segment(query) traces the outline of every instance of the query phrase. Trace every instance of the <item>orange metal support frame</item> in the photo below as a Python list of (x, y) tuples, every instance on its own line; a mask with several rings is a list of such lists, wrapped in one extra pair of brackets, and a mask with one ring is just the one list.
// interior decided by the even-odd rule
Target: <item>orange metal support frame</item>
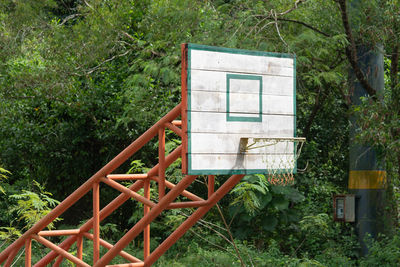
[[(197, 176), (187, 175), (176, 185), (166, 180), (165, 169), (182, 155), (182, 145), (166, 156), (165, 151), (165, 128), (170, 129), (184, 140), (185, 127), (183, 123), (175, 120), (181, 115), (181, 103), (160, 120), (88, 180), (47, 215), (7, 248), (0, 253), (0, 264), (4, 263), (3, 267), (9, 267), (20, 250), (24, 247), (25, 253), (25, 266), (31, 266), (32, 240), (40, 243), (52, 251), (46, 255), (33, 266), (45, 266), (53, 262), (53, 266), (60, 266), (63, 260), (67, 259), (78, 266), (150, 266), (164, 253), (192, 226), (203, 216), (232, 188), (237, 184), (244, 175), (233, 175), (221, 186), (216, 190), (214, 182), (215, 178), (211, 174), (208, 178), (208, 194), (206, 200), (186, 190), (189, 185), (195, 180)], [(144, 204), (143, 218), (139, 221), (114, 245), (100, 238), (99, 223), (125, 202), (132, 198)], [(198, 209), (165, 240), (153, 251), (150, 251), (150, 224), (163, 210), (187, 207)], [(64, 230), (42, 231), (47, 226), (81, 198), (92, 190), (93, 204), (93, 217), (78, 229)], [(110, 174), (148, 142), (158, 134), (159, 144), (159, 163), (146, 174)], [(139, 259), (122, 250), (143, 231), (144, 237), (144, 259)], [(122, 193), (100, 211), (100, 183), (107, 185)], [(93, 262), (87, 263), (82, 260), (84, 238), (93, 242)], [(150, 199), (150, 180), (156, 181), (158, 188), (159, 199), (155, 202)], [(68, 236), (64, 241), (57, 245), (45, 238), (51, 236)], [(115, 265), (108, 265), (112, 259), (119, 255), (129, 262)], [(129, 180), (135, 181), (131, 186), (125, 187), (117, 182)], [(68, 250), (75, 242), (77, 249), (76, 255), (71, 254)], [(173, 202), (179, 196), (185, 197), (190, 201), (184, 202)], [(100, 255), (100, 246), (108, 250), (104, 255)], [(136, 192), (144, 187), (144, 196)]]

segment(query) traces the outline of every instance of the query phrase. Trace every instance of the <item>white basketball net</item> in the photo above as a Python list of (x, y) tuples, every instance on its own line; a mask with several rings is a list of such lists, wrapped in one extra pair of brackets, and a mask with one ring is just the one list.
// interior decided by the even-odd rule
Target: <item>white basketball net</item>
[(251, 154), (259, 154), (262, 158), (263, 163), (265, 163), (265, 173), (270, 183), (276, 185), (284, 185), (293, 184), (294, 180), (294, 173), (296, 169), (296, 162), (301, 153), (302, 148), (306, 138), (241, 138), (240, 143), (240, 149), (242, 153)]

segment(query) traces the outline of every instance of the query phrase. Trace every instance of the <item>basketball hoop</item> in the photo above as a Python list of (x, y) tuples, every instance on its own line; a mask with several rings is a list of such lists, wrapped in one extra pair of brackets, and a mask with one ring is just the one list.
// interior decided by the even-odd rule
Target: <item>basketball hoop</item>
[(249, 138), (245, 137), (240, 139), (240, 152), (246, 154), (260, 154), (265, 165), (265, 174), (271, 184), (278, 185), (284, 185), (293, 184), (294, 180), (294, 174), (296, 171), (297, 160), (299, 157), (306, 139), (301, 137), (291, 137)]

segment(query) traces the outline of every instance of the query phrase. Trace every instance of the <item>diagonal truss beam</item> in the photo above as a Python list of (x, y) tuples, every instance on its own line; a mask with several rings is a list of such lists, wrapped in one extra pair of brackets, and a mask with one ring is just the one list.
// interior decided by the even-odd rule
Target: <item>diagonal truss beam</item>
[[(100, 221), (104, 220), (107, 217), (115, 210), (128, 200), (130, 199), (130, 195), (122, 193), (105, 207), (100, 211)], [(52, 251), (33, 266), (36, 267), (41, 267), (47, 265), (59, 255)], [(182, 148), (182, 146), (179, 146), (172, 152), (166, 157), (166, 164), (169, 165), (180, 157)], [(58, 246), (64, 248), (71, 245), (76, 241), (77, 237), (75, 236), (70, 236)], [(80, 227), (80, 232), (88, 232), (92, 228), (93, 222), (93, 218), (88, 220), (85, 224)], [(144, 184), (144, 180), (139, 180), (134, 183), (128, 188), (133, 191), (137, 191), (142, 188)], [(152, 168), (148, 173), (149, 177), (151, 176), (155, 176), (158, 172), (159, 165), (158, 164)]]
[(199, 208), (183, 223), (165, 240), (151, 253), (149, 257), (145, 259), (145, 266), (149, 266), (155, 262), (159, 257), (175, 243), (177, 242), (179, 238), (183, 236), (190, 227), (191, 227), (200, 219), (228, 192), (245, 176), (243, 175), (233, 175), (215, 192), (211, 195), (208, 201), (210, 202), (209, 205)]
[(47, 225), (53, 221), (87, 193), (91, 190), (94, 183), (98, 182), (101, 177), (105, 177), (117, 168), (137, 151), (145, 144), (150, 141), (153, 137), (157, 135), (160, 127), (164, 127), (165, 123), (170, 122), (177, 118), (181, 112), (181, 104), (179, 104), (132, 143), (88, 180), (43, 218), (14, 242), (0, 254), (0, 263), (7, 259), (10, 253), (21, 248), (24, 244), (26, 239), (44, 229)]
[[(187, 175), (176, 184), (167, 181), (165, 175), (165, 169), (180, 157), (183, 149), (181, 145), (168, 155), (165, 155), (165, 129), (168, 128), (182, 138), (184, 144), (185, 129), (181, 129), (182, 123), (174, 120), (181, 114), (181, 103), (172, 110), (94, 175), (62, 202), (51, 212), (36, 224), (0, 254), (0, 264), (5, 261), (5, 266), (9, 267), (18, 251), (25, 245), (25, 266), (31, 266), (31, 239), (35, 240), (52, 250), (43, 258), (36, 263), (34, 267), (42, 267), (46, 266), (56, 259), (54, 267), (60, 266), (64, 258), (68, 259), (78, 266), (91, 266), (82, 261), (83, 249), (83, 237), (93, 241), (93, 266), (98, 267), (106, 266), (117, 255), (121, 256), (131, 263), (112, 265), (109, 266), (150, 266), (192, 226), (214, 206), (227, 192), (237, 184), (244, 175), (232, 175), (218, 190), (214, 191), (215, 177), (209, 174), (208, 181), (208, 198), (204, 199), (186, 190), (186, 188), (194, 182), (197, 176), (193, 175)], [(133, 198), (144, 204), (144, 215), (114, 246), (100, 238), (99, 223), (130, 198)], [(192, 215), (152, 252), (150, 250), (150, 223), (165, 210), (177, 208), (189, 208), (198, 208)], [(40, 231), (91, 190), (93, 194), (93, 217), (78, 229), (66, 230)], [(158, 134), (159, 144), (159, 163), (146, 174), (132, 174), (126, 175), (110, 174), (151, 139)], [(126, 246), (142, 232), (144, 233), (144, 257), (143, 261), (123, 251)], [(100, 181), (120, 191), (120, 195), (100, 211)], [(158, 202), (150, 200), (150, 180), (157, 182), (159, 195)], [(43, 236), (58, 236), (61, 235), (69, 235), (61, 244), (57, 245), (44, 238)], [(127, 188), (114, 180), (137, 180)], [(77, 249), (76, 256), (67, 252), (76, 241)], [(191, 200), (183, 202), (174, 202), (178, 196), (183, 196)], [(100, 258), (100, 246), (108, 249), (104, 256)], [(136, 192), (144, 187), (144, 196)], [(171, 190), (166, 194), (166, 188)], [(93, 234), (88, 233), (93, 228)]]
[(132, 228), (116, 243), (114, 247), (107, 252), (93, 267), (101, 267), (107, 264), (123, 249), (149, 224), (164, 210), (166, 206), (172, 202), (177, 196), (195, 180), (197, 176), (189, 175), (183, 178), (169, 193), (165, 195), (155, 207), (151, 209), (149, 213), (145, 216)]

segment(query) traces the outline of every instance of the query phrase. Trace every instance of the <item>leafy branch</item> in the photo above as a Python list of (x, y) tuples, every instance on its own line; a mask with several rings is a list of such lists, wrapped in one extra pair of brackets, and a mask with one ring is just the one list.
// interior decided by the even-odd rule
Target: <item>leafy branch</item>
[(346, 3), (346, 0), (337, 0), (338, 4), (339, 4), (341, 13), (342, 21), (348, 41), (349, 41), (349, 45), (346, 49), (346, 54), (349, 61), (353, 69), (356, 76), (360, 83), (370, 96), (376, 96), (376, 90), (370, 85), (361, 69), (358, 64), (357, 52), (357, 48), (355, 42), (351, 29), (349, 21)]
[[(60, 202), (52, 198), (52, 193), (45, 191), (44, 187), (34, 180), (33, 182), (39, 192), (38, 193), (26, 190), (22, 190), (22, 194), (15, 194), (10, 196), (10, 198), (16, 200), (18, 203), (10, 208), (10, 212), (15, 212), (18, 216), (18, 221), (24, 221), (25, 225), (23, 229), (27, 229), (31, 227), (42, 218), (48, 214), (52, 209), (54, 207), (60, 203)], [(48, 230), (54, 228), (54, 222), (62, 220), (59, 217), (47, 226)]]
[[(300, 0), (296, 1), (293, 7), (283, 12), (278, 13), (274, 10), (271, 10), (268, 15), (263, 15), (257, 14), (252, 17), (255, 17), (261, 19), (254, 27), (256, 27), (261, 23), (266, 20), (273, 20), (273, 22), (270, 22), (263, 26), (260, 30), (260, 31), (270, 24), (274, 24), (275, 23), (277, 28), (277, 21), (282, 21), (295, 23), (301, 25), (314, 31), (326, 37), (331, 37), (331, 35), (322, 31), (311, 25), (302, 21), (292, 19), (284, 18), (281, 17), (297, 9), (299, 5), (307, 1), (305, 0)], [(249, 31), (252, 32), (253, 30)]]
[(299, 24), (316, 32), (325, 36), (326, 37), (331, 37), (331, 35), (320, 30), (313, 26), (302, 21), (300, 21), (292, 19), (281, 18), (277, 18), (278, 21), (292, 22), (298, 24)]
[(289, 9), (280, 13), (277, 13), (278, 16), (282, 16), (287, 14), (297, 9), (299, 5), (304, 3), (308, 0), (296, 0), (296, 1), (293, 6), (294, 7), (292, 7)]
[[(0, 167), (0, 183), (3, 179), (3, 181), (7, 179), (9, 177), (6, 175), (11, 174), (8, 170), (5, 169)], [(0, 185), (0, 193), (1, 191), (4, 195), (5, 193), (4, 188)]]

